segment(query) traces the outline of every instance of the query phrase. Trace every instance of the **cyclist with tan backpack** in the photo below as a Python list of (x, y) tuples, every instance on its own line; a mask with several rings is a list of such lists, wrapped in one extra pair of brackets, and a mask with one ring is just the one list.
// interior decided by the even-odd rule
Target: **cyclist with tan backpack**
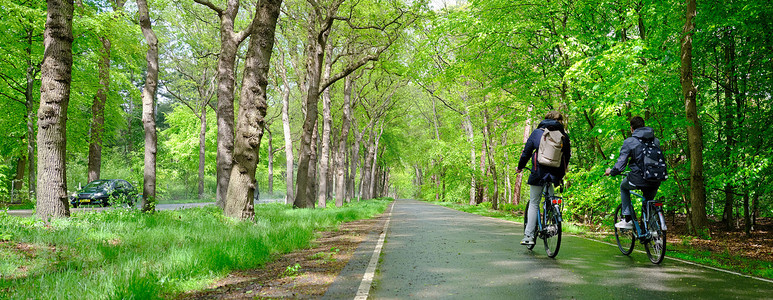
[[(517, 169), (518, 173), (522, 172), (528, 161), (532, 160), (532, 170), (527, 181), (530, 187), (530, 197), (528, 207), (528, 215), (535, 217), (538, 213), (540, 200), (544, 185), (548, 184), (548, 191), (551, 197), (554, 193), (553, 186), (561, 183), (566, 172), (571, 154), (569, 138), (564, 129), (562, 113), (556, 111), (550, 111), (531, 134), (528, 139), (521, 154)], [(536, 222), (536, 218), (530, 217), (527, 221), (524, 237), (520, 244), (524, 245), (533, 245)]]

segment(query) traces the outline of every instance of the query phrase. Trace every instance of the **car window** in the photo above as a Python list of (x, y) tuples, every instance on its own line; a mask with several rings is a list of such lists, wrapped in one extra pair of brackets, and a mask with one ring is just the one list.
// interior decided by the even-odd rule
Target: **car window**
[(109, 189), (112, 184), (109, 180), (95, 180), (83, 187), (84, 192), (85, 191), (101, 191)]
[(108, 188), (111, 186), (111, 182), (106, 180), (95, 180), (85, 186), (84, 189), (98, 189), (103, 190)]
[(117, 184), (118, 189), (122, 191), (127, 191), (129, 190), (128, 183), (125, 181), (118, 181)]

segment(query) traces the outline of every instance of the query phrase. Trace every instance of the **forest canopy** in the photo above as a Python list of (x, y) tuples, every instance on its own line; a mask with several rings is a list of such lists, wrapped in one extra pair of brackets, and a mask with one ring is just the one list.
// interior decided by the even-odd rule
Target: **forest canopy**
[[(602, 177), (616, 160), (623, 140), (630, 136), (629, 119), (640, 115), (659, 139), (669, 167), (669, 179), (662, 184), (658, 194), (670, 214), (687, 214), (696, 233), (705, 234), (707, 217), (750, 232), (758, 217), (773, 217), (773, 201), (769, 195), (772, 166), (771, 133), (773, 69), (773, 7), (767, 0), (723, 1), (566, 1), (476, 0), (447, 3), (394, 0), (155, 1), (89, 0), (72, 2), (71, 80), (62, 117), (65, 176), (61, 185), (67, 194), (97, 178), (124, 178), (146, 193), (148, 200), (193, 199), (215, 201), (229, 212), (227, 194), (240, 199), (238, 210), (248, 210), (247, 197), (273, 198), (298, 207), (318, 207), (384, 196), (490, 205), (503, 211), (524, 204), (525, 182), (516, 170), (525, 139), (550, 110), (561, 111), (573, 149), (565, 181), (566, 217), (574, 222), (601, 223), (619, 203), (619, 177)], [(47, 189), (38, 186), (40, 165), (51, 158), (41, 158), (41, 113), (49, 104), (46, 87), (46, 25), (51, 6), (42, 1), (0, 0), (0, 41), (0, 203), (32, 202), (40, 206)], [(148, 133), (155, 133), (152, 198), (148, 196)], [(157, 37), (157, 80), (152, 78), (152, 41), (148, 29)], [(228, 178), (232, 174), (248, 174), (244, 179)], [(236, 187), (228, 187), (229, 180), (240, 180)]]

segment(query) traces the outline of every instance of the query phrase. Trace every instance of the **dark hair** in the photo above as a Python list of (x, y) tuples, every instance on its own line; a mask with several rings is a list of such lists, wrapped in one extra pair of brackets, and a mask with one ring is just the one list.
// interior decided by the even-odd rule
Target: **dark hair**
[(545, 119), (550, 119), (559, 121), (563, 121), (563, 116), (560, 112), (556, 111), (550, 111), (546, 114)]
[(634, 128), (634, 130), (645, 126), (644, 120), (643, 118), (639, 116), (634, 116), (630, 121), (630, 125), (633, 130)]

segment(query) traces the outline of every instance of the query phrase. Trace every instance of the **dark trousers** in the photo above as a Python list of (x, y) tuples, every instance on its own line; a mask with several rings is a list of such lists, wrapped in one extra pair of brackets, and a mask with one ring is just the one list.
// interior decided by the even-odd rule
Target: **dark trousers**
[[(642, 194), (647, 200), (653, 200), (657, 193), (660, 183), (658, 183), (652, 186), (640, 186), (632, 185), (626, 176), (622, 181), (620, 187), (621, 199), (623, 211), (623, 216), (630, 216), (632, 208), (631, 199), (631, 190), (641, 190)], [(645, 209), (646, 202), (642, 203), (642, 208)]]

